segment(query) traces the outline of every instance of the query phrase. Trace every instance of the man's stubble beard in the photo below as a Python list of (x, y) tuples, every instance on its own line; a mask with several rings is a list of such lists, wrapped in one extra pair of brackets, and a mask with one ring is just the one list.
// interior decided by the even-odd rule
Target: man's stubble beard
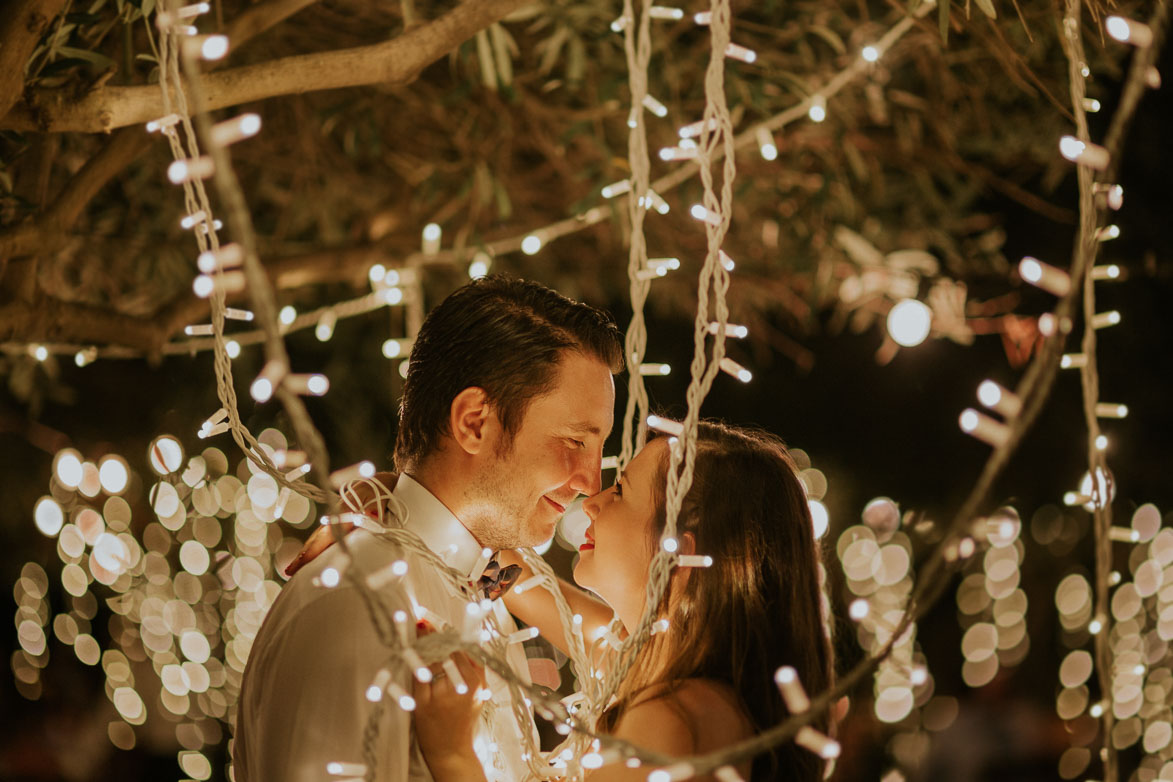
[(524, 498), (510, 492), (514, 474), (509, 468), (508, 454), (497, 454), (492, 462), (476, 476), (468, 490), (464, 523), (482, 545), (495, 551), (510, 550), (540, 542), (528, 540), (527, 523), (535, 508), (526, 505)]

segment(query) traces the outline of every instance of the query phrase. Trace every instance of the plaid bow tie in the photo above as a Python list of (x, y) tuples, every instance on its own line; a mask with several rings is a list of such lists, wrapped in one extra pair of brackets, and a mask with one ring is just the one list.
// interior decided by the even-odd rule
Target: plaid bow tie
[(490, 600), (495, 600), (504, 595), (516, 582), (521, 572), (521, 568), (518, 564), (502, 567), (494, 557), (488, 564), (477, 582), (477, 589), (482, 595)]

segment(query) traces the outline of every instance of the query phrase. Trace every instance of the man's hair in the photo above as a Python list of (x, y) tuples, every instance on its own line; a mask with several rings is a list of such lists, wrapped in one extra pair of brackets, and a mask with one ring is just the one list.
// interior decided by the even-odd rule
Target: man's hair
[(476, 280), (456, 290), (432, 311), (424, 321), (410, 355), (408, 371), (400, 405), (399, 425), (394, 460), (399, 471), (411, 468), (436, 450), (442, 437), (449, 433), (449, 413), (454, 398), (467, 387), (483, 388), (507, 435), (506, 448), (518, 431), (529, 403), (553, 389), (562, 354), (571, 350), (600, 361), (616, 374), (623, 368), (622, 336), (611, 316), (601, 310), (569, 299), (535, 282), (494, 275)]

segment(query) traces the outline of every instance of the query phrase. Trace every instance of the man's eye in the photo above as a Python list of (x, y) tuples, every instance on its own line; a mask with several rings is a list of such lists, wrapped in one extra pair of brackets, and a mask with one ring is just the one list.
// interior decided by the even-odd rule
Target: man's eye
[(585, 442), (583, 441), (571, 438), (568, 438), (568, 442), (577, 448), (585, 448)]

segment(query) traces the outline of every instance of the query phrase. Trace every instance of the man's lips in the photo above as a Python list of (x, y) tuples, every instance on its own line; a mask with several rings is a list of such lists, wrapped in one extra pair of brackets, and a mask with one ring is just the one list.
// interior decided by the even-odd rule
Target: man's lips
[(562, 505), (549, 498), (548, 496), (543, 496), (544, 501), (545, 499), (559, 514), (565, 513), (565, 506)]

